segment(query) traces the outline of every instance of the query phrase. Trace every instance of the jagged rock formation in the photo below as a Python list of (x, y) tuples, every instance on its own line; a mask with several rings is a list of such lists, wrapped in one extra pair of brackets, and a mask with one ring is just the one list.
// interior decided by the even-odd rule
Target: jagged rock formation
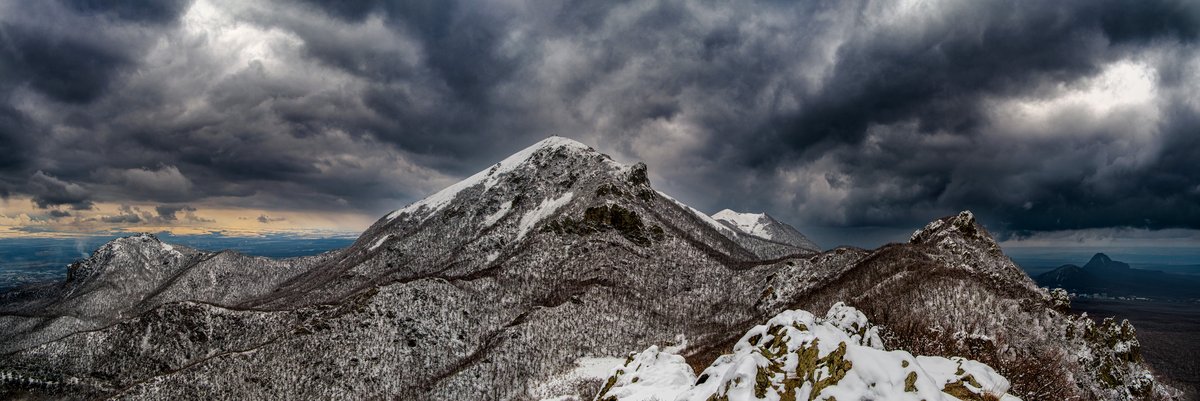
[[(810, 310), (842, 301), (863, 311), (873, 323), (885, 326), (884, 338), (890, 348), (903, 349), (916, 354), (965, 357), (986, 363), (1013, 382), (1012, 394), (1024, 399), (1165, 399), (1178, 395), (1177, 391), (1155, 382), (1134, 346), (1119, 345), (1106, 331), (1094, 329), (1092, 320), (1065, 313), (1051, 294), (1040, 288), (1002, 253), (998, 245), (970, 212), (940, 219), (915, 232), (907, 244), (891, 244), (869, 253), (853, 250), (863, 256), (830, 274), (817, 274), (825, 280), (819, 284), (800, 287), (777, 281), (773, 283), (775, 302)], [(795, 277), (813, 269), (799, 263), (797, 274), (785, 269), (778, 277)]]
[(886, 351), (877, 327), (870, 324), (862, 312), (837, 302), (822, 319), (802, 310), (785, 311), (745, 333), (733, 348), (733, 353), (720, 356), (697, 376), (681, 357), (653, 346), (644, 352), (631, 354), (622, 366), (615, 368), (596, 397), (595, 401), (640, 401), (659, 400), (702, 401), (714, 399), (744, 401), (765, 399), (806, 400), (988, 400), (1021, 401), (1007, 393), (1010, 383), (987, 365), (968, 359), (916, 356), (904, 351)]
[[(928, 355), (969, 357), (987, 363), (1012, 381), (1012, 393), (1027, 399), (1126, 399), (1167, 394), (1139, 364), (1131, 332), (1093, 327), (1050, 308), (1048, 294), (1017, 269), (969, 214), (939, 220), (914, 235), (912, 243), (891, 245), (875, 251), (841, 248), (819, 253), (794, 248), (773, 258), (746, 241), (765, 241), (754, 236), (730, 235), (731, 228), (651, 188), (645, 165), (624, 166), (574, 141), (552, 137), (442, 191), (380, 219), (350, 247), (314, 257), (274, 260), (227, 252), (207, 253), (165, 244), (147, 235), (118, 239), (72, 267), (70, 280), (4, 295), (0, 309), (0, 395), (76, 399), (277, 398), (521, 399), (557, 396), (540, 385), (574, 368), (579, 358), (613, 356), (651, 344), (668, 345), (683, 337), (690, 346), (680, 352), (694, 368), (708, 363), (759, 322), (786, 309), (823, 310), (841, 300), (862, 310), (872, 321), (885, 327), (882, 339), (888, 347)], [(1042, 378), (1028, 374), (1029, 365), (1044, 366), (1052, 377), (1070, 376), (1045, 389)], [(574, 396), (588, 397), (600, 389), (598, 381), (575, 389)]]

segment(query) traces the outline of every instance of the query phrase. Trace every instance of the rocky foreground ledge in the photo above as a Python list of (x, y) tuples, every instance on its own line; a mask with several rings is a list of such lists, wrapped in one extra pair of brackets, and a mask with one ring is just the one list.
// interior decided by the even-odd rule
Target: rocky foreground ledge
[(596, 397), (595, 401), (638, 401), (661, 400), (690, 401), (725, 400), (729, 401), (776, 400), (851, 400), (934, 401), (979, 400), (1021, 401), (1008, 393), (1011, 383), (992, 368), (980, 362), (957, 357), (915, 356), (903, 350), (886, 350), (877, 328), (870, 324), (860, 311), (837, 302), (822, 319), (802, 310), (786, 311), (751, 329), (734, 346), (733, 353), (720, 356), (697, 376), (682, 357), (654, 346), (642, 352), (630, 354), (625, 363), (613, 371)]

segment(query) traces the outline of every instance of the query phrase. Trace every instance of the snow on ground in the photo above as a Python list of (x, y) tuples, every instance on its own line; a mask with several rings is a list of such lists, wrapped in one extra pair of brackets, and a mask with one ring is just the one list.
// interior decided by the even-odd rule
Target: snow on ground
[(538, 151), (542, 149), (566, 147), (585, 150), (590, 148), (585, 145), (576, 141), (566, 138), (554, 136), (538, 142), (514, 154), (494, 165), (446, 188), (420, 201), (411, 204), (401, 209), (394, 211), (387, 216), (388, 221), (393, 220), (403, 214), (414, 214), (420, 211), (424, 218), (447, 206), (461, 191), (481, 184), (485, 186), (485, 191), (495, 185), (501, 176), (512, 171), (525, 164), (528, 159)]
[[(584, 357), (576, 360), (574, 368), (543, 383), (533, 391), (534, 397), (540, 397), (542, 401), (578, 401), (579, 397), (572, 395), (559, 395), (577, 392), (580, 383), (587, 381), (602, 383), (616, 370), (626, 365), (636, 354), (628, 357)], [(688, 341), (686, 335), (680, 334), (670, 343), (663, 347), (659, 356), (645, 355), (639, 361), (643, 363), (659, 364), (663, 372), (654, 373), (652, 377), (641, 378), (638, 382), (648, 385), (656, 382), (659, 387), (671, 388), (670, 392), (666, 393), (649, 388), (643, 389), (649, 394), (657, 394), (671, 396), (662, 399), (669, 400), (686, 386), (674, 385), (671, 375), (682, 375), (689, 378), (684, 383), (689, 384), (695, 380), (695, 375), (687, 364), (670, 366), (682, 352), (687, 349)], [(640, 354), (648, 354), (649, 350)], [(658, 350), (656, 346), (651, 350)]]
[(388, 234), (381, 237), (372, 244), (369, 248), (370, 251), (374, 251), (376, 249), (380, 246), (390, 238), (391, 234)]
[(576, 360), (574, 368), (541, 384), (538, 388), (533, 391), (533, 395), (542, 397), (540, 401), (567, 401), (578, 400), (578, 397), (571, 395), (560, 395), (574, 392), (577, 384), (586, 381), (592, 381), (601, 382), (607, 378), (614, 368), (622, 366), (625, 361), (625, 358), (609, 357), (584, 357)]
[(603, 397), (615, 397), (619, 400), (636, 401), (651, 401), (672, 400), (680, 394), (691, 389), (697, 378), (682, 356), (659, 350), (658, 346), (652, 346), (646, 350), (633, 355), (621, 366), (613, 369), (610, 377), (616, 377), (612, 387), (608, 388)]
[(916, 356), (904, 351), (886, 351), (876, 328), (871, 326), (864, 314), (839, 302), (822, 319), (802, 310), (786, 311), (747, 332), (733, 348), (734, 353), (721, 356), (697, 377), (678, 355), (652, 347), (631, 357), (621, 366), (614, 369), (597, 399), (702, 401), (717, 398), (734, 401), (796, 399), (948, 401), (981, 398), (985, 393), (1004, 401), (1020, 401), (1007, 393), (1009, 382), (987, 365), (968, 359)]
[(539, 222), (549, 216), (568, 203), (573, 197), (573, 192), (567, 192), (560, 197), (555, 199), (545, 199), (539, 206), (528, 212), (522, 217), (519, 223), (517, 240), (521, 239)]
[(725, 209), (711, 216), (714, 220), (728, 222), (742, 231), (749, 234), (770, 240), (774, 239), (773, 236), (767, 229), (770, 223), (765, 214), (759, 213), (741, 213), (733, 211), (729, 209)]
[(484, 221), (483, 224), (484, 227), (490, 227), (496, 223), (505, 216), (506, 216), (511, 209), (512, 205), (512, 201), (510, 200), (500, 206), (500, 208), (495, 212), (487, 216)]

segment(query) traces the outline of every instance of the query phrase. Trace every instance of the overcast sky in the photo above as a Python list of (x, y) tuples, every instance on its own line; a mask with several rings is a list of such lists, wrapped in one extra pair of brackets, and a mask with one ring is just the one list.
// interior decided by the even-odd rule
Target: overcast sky
[(654, 186), (702, 210), (765, 211), (804, 230), (825, 246), (901, 240), (930, 219), (971, 208), (993, 232), (1011, 242), (1044, 243), (1150, 239), (1200, 245), (1200, 9), (1200, 1), (1011, 1), (478, 1), (395, 2), (0, 0), (0, 223), (10, 234), (153, 229), (357, 231), (387, 212), (446, 186), (550, 134), (571, 137), (625, 162), (646, 161)]

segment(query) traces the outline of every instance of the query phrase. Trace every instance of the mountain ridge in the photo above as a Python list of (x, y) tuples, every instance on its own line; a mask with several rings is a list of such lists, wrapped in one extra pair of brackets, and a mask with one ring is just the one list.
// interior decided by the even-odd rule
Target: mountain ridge
[[(1129, 399), (1138, 394), (1170, 394), (1169, 387), (1134, 379), (1145, 372), (1135, 347), (1108, 347), (1110, 324), (1095, 325), (1052, 309), (1052, 297), (1016, 268), (969, 212), (940, 219), (915, 232), (910, 242), (871, 250), (842, 247), (819, 253), (785, 246), (767, 249), (753, 236), (729, 235), (734, 230), (652, 188), (644, 164), (624, 166), (578, 142), (550, 138), (440, 192), (379, 219), (349, 247), (313, 257), (278, 260), (227, 253), (201, 253), (174, 263), (156, 238), (131, 236), (118, 259), (99, 252), (81, 262), (85, 272), (155, 271), (125, 291), (87, 290), (89, 302), (46, 307), (79, 295), (59, 288), (4, 297), (0, 303), (0, 394), (34, 393), (59, 398), (195, 398), (197, 394), (235, 398), (535, 399), (568, 396), (588, 398), (600, 390), (599, 378), (583, 378), (564, 387), (543, 388), (587, 357), (616, 356), (651, 345), (688, 344), (680, 353), (691, 366), (705, 365), (755, 325), (787, 309), (824, 310), (843, 300), (888, 329), (882, 334), (889, 347), (940, 356), (964, 355), (987, 363), (1012, 380), (1014, 393), (1022, 397)], [(1048, 388), (1022, 373), (1024, 360), (1070, 376)], [(1010, 321), (1034, 322), (1040, 326), (1010, 325)], [(984, 300), (987, 308), (961, 308)], [(1067, 333), (1089, 333), (1087, 339)]]

